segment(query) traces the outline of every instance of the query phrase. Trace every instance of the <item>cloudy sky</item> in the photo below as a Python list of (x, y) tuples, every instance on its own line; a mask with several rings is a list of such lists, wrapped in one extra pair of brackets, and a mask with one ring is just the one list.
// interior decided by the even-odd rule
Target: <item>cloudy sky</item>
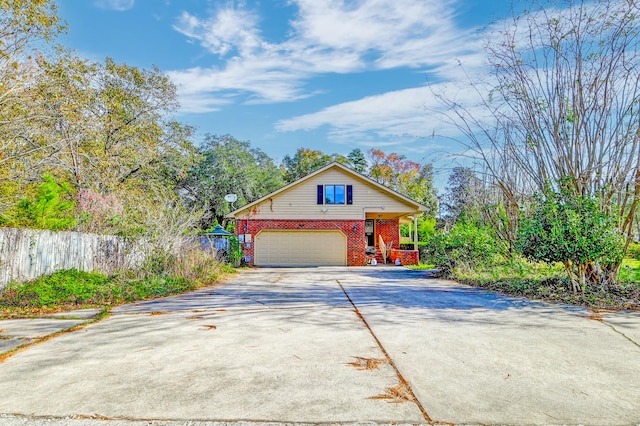
[(401, 154), (415, 161), (450, 164), (449, 154), (460, 150), (451, 140), (449, 130), (435, 112), (440, 108), (431, 91), (445, 88), (452, 97), (463, 98), (471, 96), (463, 81), (482, 67), (482, 29), (510, 14), (510, 1), (464, 0), (57, 0), (61, 16), (69, 24), (69, 33), (60, 41), (83, 56), (101, 61), (108, 56), (119, 62), (146, 68), (156, 65), (170, 76), (179, 88), (181, 107), (177, 120), (197, 127), (200, 139), (205, 133), (230, 134), (238, 139), (250, 141), (277, 161), (302, 146), (345, 155), (356, 146), (364, 151), (374, 147)]

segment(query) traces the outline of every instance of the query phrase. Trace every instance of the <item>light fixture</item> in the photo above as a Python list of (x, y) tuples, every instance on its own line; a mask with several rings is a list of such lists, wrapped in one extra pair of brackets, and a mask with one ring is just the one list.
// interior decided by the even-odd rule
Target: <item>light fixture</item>
[(357, 233), (357, 229), (358, 229), (357, 225), (355, 225), (354, 224), (353, 229), (354, 234)]
[(321, 208), (321, 211), (324, 213), (328, 212), (328, 208)]

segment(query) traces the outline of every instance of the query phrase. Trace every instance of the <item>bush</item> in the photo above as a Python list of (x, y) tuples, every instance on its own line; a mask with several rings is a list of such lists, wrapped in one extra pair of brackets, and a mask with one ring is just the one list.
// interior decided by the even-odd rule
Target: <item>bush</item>
[[(414, 244), (415, 243), (412, 242), (408, 243), (403, 243), (399, 244), (399, 249), (404, 250), (414, 250)], [(428, 247), (429, 243), (428, 241), (419, 241), (418, 244), (418, 250), (422, 252), (424, 248)]]
[(427, 244), (427, 248), (421, 251), (421, 262), (435, 264), (443, 273), (448, 274), (456, 267), (464, 267), (469, 268), (485, 263), (491, 263), (500, 252), (498, 243), (488, 228), (479, 228), (475, 224), (459, 222), (448, 233), (442, 232), (436, 233)]
[(153, 246), (146, 255), (144, 263), (134, 272), (135, 277), (139, 279), (144, 279), (152, 277), (166, 277), (183, 279), (194, 282), (198, 285), (205, 285), (216, 281), (221, 272), (230, 272), (234, 269), (229, 265), (217, 261), (213, 253), (200, 249), (197, 241), (193, 241), (185, 240), (171, 250), (157, 246)]
[(615, 218), (600, 210), (600, 203), (597, 198), (577, 197), (565, 190), (559, 192), (548, 191), (536, 197), (536, 203), (530, 215), (521, 218), (516, 245), (517, 250), (530, 260), (554, 263), (559, 262), (564, 264), (574, 292), (579, 288), (584, 292), (587, 282), (602, 284), (606, 282), (610, 284), (616, 279), (607, 275), (607, 266), (617, 265), (622, 261), (624, 243), (623, 238), (617, 229)]
[(26, 306), (37, 307), (56, 305), (66, 305), (103, 304), (109, 297), (110, 278), (98, 273), (85, 272), (72, 269), (57, 272), (26, 283), (12, 283), (6, 289), (0, 305), (22, 307)]
[(60, 271), (25, 283), (11, 283), (4, 291), (0, 291), (0, 314), (15, 314), (17, 310), (36, 314), (43, 311), (58, 311), (92, 306), (102, 307), (182, 293), (217, 282), (223, 274), (234, 271), (231, 266), (219, 263), (209, 253), (199, 250), (186, 248), (180, 254), (172, 254), (158, 250), (154, 251), (139, 269), (122, 270), (111, 276), (90, 272), (84, 272), (73, 269)]

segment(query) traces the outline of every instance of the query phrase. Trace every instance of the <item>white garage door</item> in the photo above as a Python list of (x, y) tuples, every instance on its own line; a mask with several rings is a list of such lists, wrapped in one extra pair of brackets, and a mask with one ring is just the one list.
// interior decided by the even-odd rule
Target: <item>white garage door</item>
[(346, 237), (339, 231), (324, 230), (320, 231), (279, 231), (265, 230), (255, 236), (255, 257), (254, 264), (260, 266), (346, 266)]

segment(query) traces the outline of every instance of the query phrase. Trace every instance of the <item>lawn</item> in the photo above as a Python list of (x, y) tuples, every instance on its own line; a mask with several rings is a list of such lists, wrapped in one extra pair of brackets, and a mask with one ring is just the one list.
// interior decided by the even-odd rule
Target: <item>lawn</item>
[(217, 274), (206, 281), (189, 279), (182, 277), (160, 275), (139, 277), (129, 271), (109, 276), (97, 273), (79, 271), (74, 269), (61, 271), (24, 283), (11, 283), (0, 294), (0, 318), (31, 317), (46, 313), (59, 312), (85, 308), (98, 308), (107, 309), (115, 305), (183, 293), (214, 283), (233, 270), (227, 265), (221, 264)]
[[(542, 263), (532, 263), (521, 260), (477, 268), (455, 268), (450, 278), (469, 285), (519, 297), (525, 297), (530, 299), (584, 306), (594, 309), (633, 310), (640, 310), (640, 261), (633, 259), (625, 259), (620, 270), (618, 283), (607, 287), (597, 286), (588, 286), (583, 293), (573, 294), (570, 283), (561, 265), (549, 265)], [(434, 265), (419, 265), (411, 269), (432, 269)]]

